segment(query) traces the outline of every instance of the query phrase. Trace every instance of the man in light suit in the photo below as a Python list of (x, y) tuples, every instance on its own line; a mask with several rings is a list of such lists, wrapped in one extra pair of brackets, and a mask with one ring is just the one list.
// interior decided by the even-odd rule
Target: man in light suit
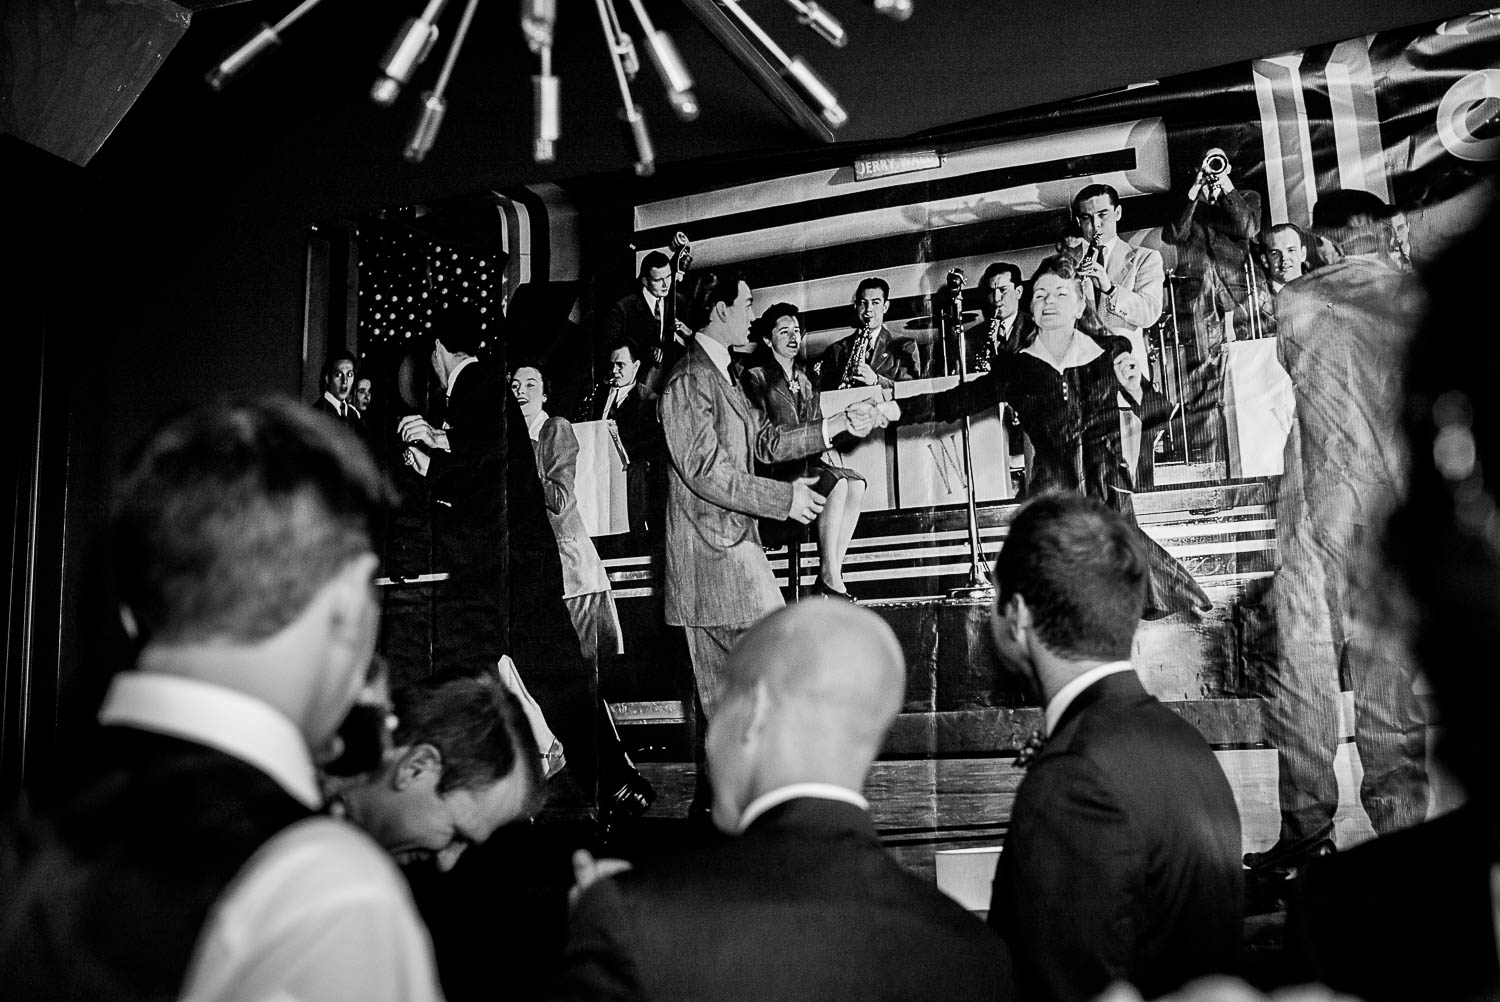
[(1093, 499), (1052, 493), (1027, 504), (1014, 521), (996, 564), (997, 604), (991, 625), (1000, 662), (1038, 690), (1045, 707), (1045, 741), (1021, 784), (995, 882), (988, 920), (1007, 938), (1016, 962), (1021, 999), (1091, 1000), (1114, 980), (1128, 980), (1151, 999), (1201, 975), (1232, 970), (1237, 961), (1242, 921), (1241, 827), (1232, 791), (1211, 750), (1196, 729), (1147, 694), (1128, 660), (1144, 601), (1148, 565), (1139, 533), (1121, 516)]
[[(856, 290), (853, 304), (859, 325), (852, 334), (830, 345), (824, 352), (819, 369), (819, 386), (823, 390), (876, 385), (889, 389), (898, 381), (915, 379), (921, 374), (922, 366), (919, 350), (913, 338), (893, 336), (883, 323), (889, 304), (889, 285), (882, 279), (873, 277), (862, 280)], [(862, 340), (865, 344), (865, 362), (856, 369), (847, 381), (843, 378), (851, 355)]]
[[(1097, 316), (1111, 333), (1128, 339), (1143, 373), (1150, 374), (1143, 329), (1159, 321), (1163, 308), (1164, 270), (1161, 254), (1154, 249), (1133, 246), (1118, 237), (1118, 224), (1123, 214), (1117, 191), (1108, 184), (1089, 184), (1073, 196), (1073, 214), (1081, 232), (1090, 245), (1090, 252), (1080, 265), (1080, 274), (1092, 282)], [(1128, 401), (1120, 397), (1122, 454), (1143, 457), (1132, 472), (1133, 482), (1142, 489), (1153, 486), (1154, 449), (1151, 443), (1141, 441), (1144, 431), (1140, 418), (1126, 409)]]
[[(748, 633), (730, 656), (719, 712), (710, 724), (709, 759), (716, 778), (714, 822), (733, 839), (670, 862), (594, 881), (581, 894), (571, 917), (564, 999), (819, 1000), (890, 999), (1009, 1000), (1010, 960), (1001, 940), (930, 884), (905, 871), (882, 847), (860, 789), (906, 691), (901, 651), (890, 628), (874, 614), (835, 599), (813, 599), (776, 612)], [(585, 881), (595, 866), (584, 856), (577, 867)]]
[[(861, 438), (887, 422), (874, 405), (864, 401), (818, 421), (784, 427), (772, 425), (751, 405), (729, 373), (730, 350), (748, 345), (753, 306), (749, 287), (739, 274), (706, 272), (697, 276), (689, 301), (689, 317), (698, 335), (684, 357), (668, 376), (660, 402), (661, 419), (671, 464), (666, 522), (665, 622), (685, 627), (699, 705), (706, 720), (714, 716), (727, 652), (752, 624), (784, 603), (760, 540), (757, 518), (789, 519), (809, 524), (822, 510), (826, 499), (811, 489), (812, 477), (786, 482), (755, 475), (753, 462), (780, 462), (822, 452), (835, 435), (847, 432)], [(707, 792), (700, 769), (698, 804), (703, 807)]]

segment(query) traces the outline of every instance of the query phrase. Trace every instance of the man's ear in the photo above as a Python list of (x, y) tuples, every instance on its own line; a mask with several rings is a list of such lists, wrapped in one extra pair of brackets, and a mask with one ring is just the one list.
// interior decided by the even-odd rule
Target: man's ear
[(391, 784), (394, 789), (401, 791), (420, 785), (436, 786), (442, 775), (443, 761), (441, 752), (434, 745), (424, 742), (397, 751), (396, 764), (391, 777)]
[(133, 611), (128, 605), (121, 603), (118, 609), (119, 620), (124, 631), (129, 640), (133, 642), (140, 640), (140, 631), (137, 619)]
[(756, 681), (751, 693), (751, 712), (747, 717), (744, 738), (748, 740), (763, 733), (771, 716), (772, 708), (772, 697), (768, 686), (764, 679)]
[(1017, 591), (1011, 595), (1002, 609), (1001, 628), (1007, 631), (1010, 639), (1017, 644), (1023, 644), (1032, 633), (1033, 616), (1023, 596)]

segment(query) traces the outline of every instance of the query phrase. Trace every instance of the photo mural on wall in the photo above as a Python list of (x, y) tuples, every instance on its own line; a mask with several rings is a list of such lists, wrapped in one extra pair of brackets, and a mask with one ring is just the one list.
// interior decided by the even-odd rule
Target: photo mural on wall
[[(1207, 606), (1191, 600), (1141, 631), (1134, 660), (1154, 694), (1186, 704), (1218, 700), (1216, 745), (1265, 741), (1256, 700), (1277, 659), (1274, 580), (1291, 511), (1285, 503), (1286, 462), (1307, 459), (1296, 450), (1299, 396), (1279, 339), (1277, 259), (1324, 260), (1312, 230), (1316, 203), (1342, 189), (1368, 192), (1394, 208), (1391, 266), (1417, 269), (1469, 222), (1494, 183), (1500, 132), (1500, 11), (1487, 11), (1120, 89), (887, 143), (662, 169), (647, 189), (609, 177), (490, 194), (469, 203), (494, 223), (484, 246), (463, 253), (500, 270), (504, 354), (541, 361), (585, 448), (575, 482), (619, 602), (630, 668), (610, 699), (659, 707), (677, 695), (666, 666), (636, 659), (660, 624), (661, 564), (651, 541), (610, 508), (631, 503), (623, 457), (596, 424), (608, 392), (603, 333), (611, 304), (632, 291), (646, 256), (687, 235), (693, 271), (742, 269), (759, 315), (778, 302), (799, 308), (801, 360), (817, 386), (825, 353), (856, 330), (855, 292), (866, 277), (887, 283), (885, 326), (893, 340), (910, 339), (916, 369), (892, 388), (900, 401), (957, 383), (956, 363), (994, 314), (980, 280), (993, 262), (1013, 263), (1026, 283), (1045, 257), (1088, 250), (1071, 203), (1088, 184), (1109, 184), (1120, 196), (1118, 230), (1139, 275), (1154, 258), (1162, 268), (1156, 313), (1134, 327), (1099, 304), (1096, 334), (1131, 337), (1145, 376), (1165, 402), (1154, 422), (1117, 426), (1120, 442), (1139, 443), (1126, 504), (1163, 559), (1157, 569), (1201, 589)], [(864, 475), (863, 514), (844, 560), (843, 580), (898, 628), (912, 672), (907, 711), (943, 713), (1022, 706), (1026, 697), (995, 677), (983, 632), (984, 605), (949, 600), (999, 550), (1018, 499), (1035, 486), (1045, 417), (992, 406), (972, 413), (968, 464), (958, 423), (915, 419), (824, 459)], [(424, 339), (424, 310), (378, 331), (365, 284), (399, 298), (442, 293), (429, 262), (453, 254), (453, 235), (433, 222), (459, 211), (452, 205), (428, 218), (361, 222), (360, 240), (385, 249), (379, 276), (360, 270), (360, 350), (376, 356)], [(771, 550), (772, 567), (789, 597), (812, 586), (819, 573), (818, 537), (809, 533), (797, 550)], [(1228, 191), (1211, 210), (1195, 207), (1188, 193), (1212, 155), (1222, 156)], [(1392, 416), (1374, 413), (1401, 379), (1397, 362), (1348, 418), (1378, 429)], [(1005, 728), (963, 740), (992, 752), (1010, 741)], [(397, 244), (429, 263), (403, 270), (388, 250)], [(825, 411), (856, 391), (831, 390)], [(955, 271), (965, 278), (958, 300), (951, 297)], [(963, 344), (943, 323), (957, 316)], [(968, 519), (970, 470), (976, 512)], [(1324, 618), (1340, 619), (1333, 597)]]

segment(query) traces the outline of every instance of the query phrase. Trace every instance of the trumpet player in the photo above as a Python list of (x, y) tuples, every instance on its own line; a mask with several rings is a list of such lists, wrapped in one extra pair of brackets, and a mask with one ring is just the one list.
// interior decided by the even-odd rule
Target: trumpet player
[(892, 387), (896, 381), (916, 379), (921, 371), (921, 359), (916, 342), (908, 337), (892, 335), (883, 323), (889, 304), (889, 284), (879, 277), (868, 277), (859, 283), (852, 301), (857, 323), (853, 333), (832, 344), (825, 350), (819, 371), (819, 388), (823, 391), (861, 386)]
[(1259, 193), (1239, 189), (1233, 182), (1231, 161), (1222, 149), (1214, 147), (1204, 153), (1177, 218), (1163, 227), (1163, 242), (1177, 247), (1177, 298), (1179, 333), (1184, 347), (1188, 386), (1187, 413), (1188, 444), (1196, 462), (1223, 462), (1226, 456), (1222, 407), (1221, 349), (1225, 342), (1252, 337), (1260, 330), (1260, 303), (1252, 296), (1250, 242), (1258, 235), (1261, 206)]

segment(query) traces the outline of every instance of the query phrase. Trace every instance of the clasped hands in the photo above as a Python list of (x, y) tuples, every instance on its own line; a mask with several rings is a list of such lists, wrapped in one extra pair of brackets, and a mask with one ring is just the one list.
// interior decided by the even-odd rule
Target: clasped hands
[(848, 432), (858, 438), (867, 437), (873, 430), (886, 427), (891, 421), (900, 418), (900, 410), (893, 398), (893, 390), (885, 389), (880, 400), (868, 399), (855, 402), (846, 407), (842, 413), (846, 422)]
[(427, 450), (435, 449), (443, 451), (451, 451), (446, 430), (433, 428), (423, 416), (413, 414), (403, 417), (398, 424), (397, 433), (401, 440), (409, 445), (403, 452), (403, 461), (420, 475), (425, 476), (430, 462), (430, 454)]

